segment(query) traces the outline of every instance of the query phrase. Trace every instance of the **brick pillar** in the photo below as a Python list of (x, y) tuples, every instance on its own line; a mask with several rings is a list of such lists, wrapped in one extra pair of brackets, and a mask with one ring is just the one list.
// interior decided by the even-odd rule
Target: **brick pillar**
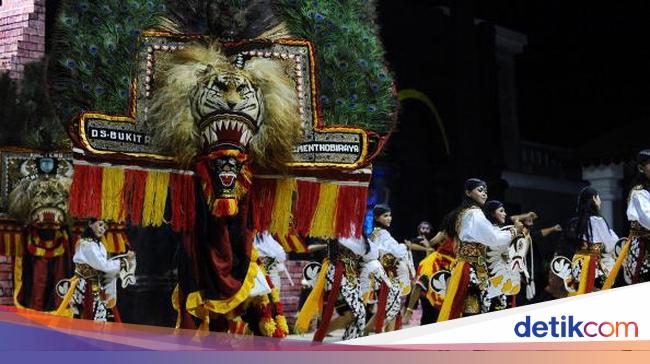
[(305, 265), (309, 263), (308, 261), (292, 261), (286, 260), (285, 264), (294, 284), (293, 287), (284, 273), (281, 273), (281, 300), (290, 330), (292, 330), (296, 319), (301, 289), (302, 270)]
[(3, 256), (0, 256), (0, 305), (13, 305), (13, 269), (12, 258)]
[(22, 75), (25, 64), (39, 60), (44, 56), (45, 48), (45, 0), (3, 0), (0, 9), (0, 71), (8, 71), (12, 79), (19, 79)]
[[(10, 78), (17, 79), (22, 77), (24, 66), (31, 62), (38, 61), (44, 56), (45, 48), (45, 0), (2, 0), (0, 7), (0, 72), (9, 72)], [(8, 305), (13, 304), (13, 263), (11, 258), (0, 256), (0, 304)]]

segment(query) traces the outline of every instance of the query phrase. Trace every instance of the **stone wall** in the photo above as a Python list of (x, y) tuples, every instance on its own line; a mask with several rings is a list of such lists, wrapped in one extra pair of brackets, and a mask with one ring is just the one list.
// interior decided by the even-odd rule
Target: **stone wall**
[(0, 7), (0, 71), (8, 71), (11, 78), (16, 79), (20, 78), (24, 69), (24, 65), (30, 62), (37, 61), (44, 56), (45, 48), (45, 0), (2, 0)]

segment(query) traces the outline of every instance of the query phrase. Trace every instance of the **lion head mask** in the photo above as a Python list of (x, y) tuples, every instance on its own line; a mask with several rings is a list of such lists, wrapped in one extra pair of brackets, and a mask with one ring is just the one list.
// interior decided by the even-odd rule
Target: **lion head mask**
[(294, 82), (281, 62), (263, 58), (253, 58), (245, 61), (240, 57), (227, 58), (218, 43), (202, 44), (196, 43), (172, 53), (165, 54), (158, 58), (154, 77), (155, 88), (148, 114), (156, 143), (174, 154), (180, 163), (189, 164), (198, 154), (206, 154), (218, 148), (236, 148), (250, 153), (255, 164), (271, 169), (282, 170), (291, 159), (292, 151), (302, 134), (298, 105), (298, 98)]

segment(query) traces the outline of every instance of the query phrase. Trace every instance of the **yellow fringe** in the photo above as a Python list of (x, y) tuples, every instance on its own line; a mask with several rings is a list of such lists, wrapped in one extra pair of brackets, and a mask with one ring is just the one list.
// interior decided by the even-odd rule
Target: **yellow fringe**
[(105, 247), (108, 253), (113, 254), (120, 254), (126, 252), (126, 244), (125, 233), (121, 230), (117, 232), (109, 231), (103, 236), (101, 240)]
[(280, 302), (280, 298), (279, 289), (278, 287), (274, 287), (271, 291), (271, 298), (274, 303)]
[(167, 197), (169, 180), (169, 172), (162, 172), (157, 171), (153, 172), (149, 172), (146, 184), (142, 216), (142, 226), (161, 226), (164, 221), (165, 206)]
[(122, 253), (126, 252), (126, 243), (125, 234), (121, 233), (117, 234), (116, 233), (117, 239), (117, 250), (113, 253)]
[(272, 337), (274, 332), (275, 332), (276, 327), (276, 323), (272, 318), (266, 317), (260, 320), (259, 324), (259, 328), (262, 335), (268, 337)]
[(314, 317), (321, 314), (324, 300), (324, 293), (326, 280), (326, 276), (329, 264), (329, 259), (324, 259), (319, 275), (313, 289), (310, 293), (299, 313), (298, 313), (294, 327), (294, 332), (298, 334), (306, 333), (309, 328), (309, 324)]
[(246, 277), (239, 291), (231, 297), (223, 300), (214, 300), (204, 299), (201, 291), (196, 291), (189, 294), (186, 301), (186, 308), (189, 313), (198, 318), (203, 320), (203, 324), (209, 323), (209, 313), (226, 314), (231, 311), (247, 299), (253, 286), (259, 267), (255, 262), (257, 259), (257, 252), (253, 248), (251, 259)]
[[(4, 248), (3, 255), (20, 257), (22, 256), (23, 234), (20, 230), (16, 232), (5, 232), (2, 236), (2, 240), (0, 240), (0, 244), (3, 244)], [(15, 238), (15, 243), (13, 242)]]
[(102, 194), (101, 198), (102, 208), (102, 219), (110, 221), (120, 222), (124, 222), (125, 212), (122, 203), (122, 194), (124, 186), (125, 174), (123, 168), (109, 167), (104, 167), (102, 171), (102, 176), (103, 180), (102, 185)]
[(289, 330), (285, 315), (278, 315), (275, 317), (276, 323), (277, 325), (280, 329), (285, 335), (289, 333)]
[(629, 251), (632, 239), (628, 239), (622, 249), (603, 286), (601, 290), (605, 290), (611, 288), (615, 282), (616, 279), (623, 262)]
[(297, 249), (295, 249), (297, 253), (303, 253), (307, 252), (307, 248), (305, 246), (304, 242), (300, 240), (298, 236), (294, 234), (290, 234), (288, 238), (289, 239), (291, 240), (296, 248)]
[(277, 181), (276, 191), (271, 223), (268, 230), (273, 234), (276, 234), (280, 236), (287, 236), (289, 232), (289, 226), (291, 222), (292, 216), (293, 196), (296, 189), (296, 181), (292, 178), (285, 178)]
[(463, 261), (458, 261), (456, 267), (453, 269), (451, 277), (449, 281), (444, 300), (438, 318), (437, 322), (441, 322), (449, 320), (451, 312), (454, 299), (458, 291), (459, 283), (461, 279), (464, 266), (467, 263)]
[(107, 252), (111, 253), (115, 252), (116, 249), (115, 244), (115, 234), (110, 232), (107, 232), (101, 239), (107, 251)]
[[(258, 325), (258, 326), (262, 335), (268, 337), (272, 337), (276, 329), (276, 323), (273, 317), (262, 317)], [(260, 306), (258, 307), (263, 307), (270, 304), (270, 299), (269, 301), (268, 295), (263, 295), (256, 300), (255, 305)]]
[(338, 186), (334, 184), (326, 183), (321, 184), (319, 198), (317, 206), (311, 226), (310, 236), (320, 238), (335, 238), (335, 231), (336, 203), (338, 192)]

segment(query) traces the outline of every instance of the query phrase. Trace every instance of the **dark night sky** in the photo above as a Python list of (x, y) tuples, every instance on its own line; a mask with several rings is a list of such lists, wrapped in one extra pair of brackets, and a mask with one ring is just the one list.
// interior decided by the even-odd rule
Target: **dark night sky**
[[(512, 23), (528, 35), (529, 47), (520, 60), (521, 117), (524, 136), (532, 139), (536, 133), (546, 137), (546, 121), (562, 131), (564, 125), (572, 124), (587, 137), (600, 135), (608, 129), (623, 124), (649, 120), (650, 113), (650, 47), (647, 41), (650, 25), (646, 18), (650, 12), (650, 5), (647, 1), (597, 2), (547, 1), (542, 5), (534, 5), (541, 2), (516, 1), (525, 4), (523, 20)], [(554, 137), (558, 144), (575, 145), (575, 136), (566, 135)]]
[[(650, 33), (650, 2), (638, 0), (607, 2), (551, 0), (474, 0), (476, 17), (522, 32), (528, 36), (528, 47), (518, 60), (519, 113), (522, 137), (528, 140), (571, 147), (579, 145), (589, 139), (603, 135), (608, 129), (628, 124), (647, 122), (650, 116), (650, 43), (647, 38)], [(384, 32), (393, 31), (395, 24), (402, 23), (405, 28), (412, 28), (408, 15), (398, 20), (399, 12), (392, 12)], [(432, 6), (449, 4), (449, 1), (420, 1), (410, 2), (425, 11)], [(388, 1), (380, 1), (379, 9), (386, 8)], [(386, 37), (389, 54), (391, 49), (391, 37)], [(567, 125), (580, 133), (569, 132)], [(380, 19), (387, 19), (383, 13)]]

